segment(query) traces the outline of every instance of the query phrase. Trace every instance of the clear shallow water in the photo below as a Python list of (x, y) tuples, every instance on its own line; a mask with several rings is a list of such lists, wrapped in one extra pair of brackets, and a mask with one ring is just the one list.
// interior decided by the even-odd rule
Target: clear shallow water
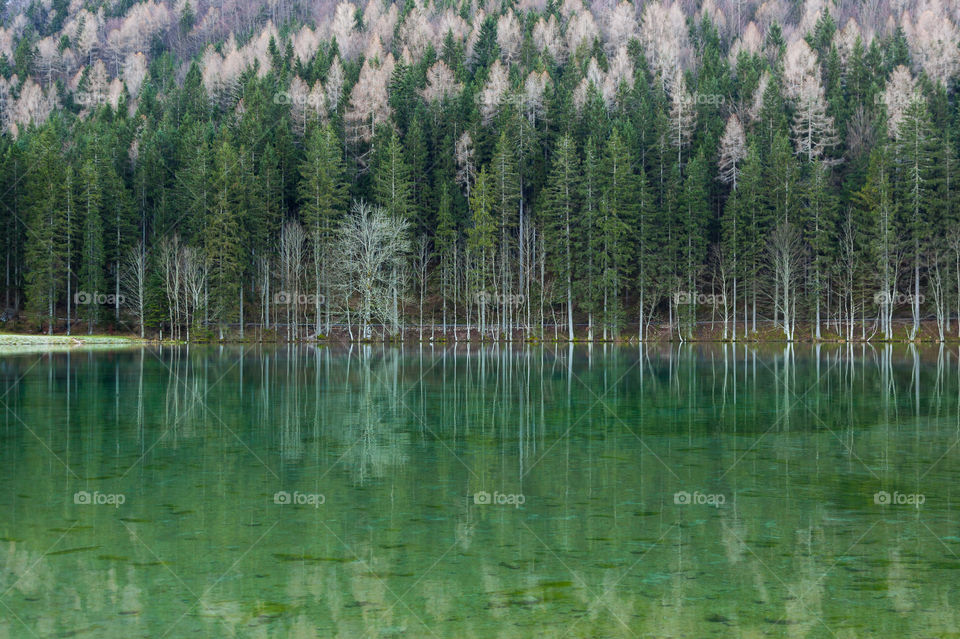
[(0, 360), (0, 637), (709, 637), (960, 637), (960, 520), (956, 503), (960, 494), (960, 384), (956, 349), (802, 346), (791, 349), (708, 346), (647, 348), (587, 347), (275, 349), (218, 347), (13, 355)]

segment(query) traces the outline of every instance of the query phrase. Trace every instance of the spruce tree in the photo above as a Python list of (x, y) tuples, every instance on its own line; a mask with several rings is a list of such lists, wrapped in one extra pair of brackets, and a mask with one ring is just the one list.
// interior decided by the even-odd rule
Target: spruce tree
[(240, 301), (244, 230), (239, 222), (245, 217), (242, 177), (238, 153), (226, 139), (218, 141), (213, 160), (210, 185), (210, 196), (208, 213), (209, 225), (204, 238), (204, 250), (209, 270), (209, 287), (208, 306), (210, 319), (217, 322), (221, 340), (224, 335), (224, 325), (237, 316)]
[(569, 134), (565, 134), (556, 143), (550, 173), (544, 191), (544, 201), (540, 211), (547, 241), (546, 246), (553, 273), (561, 284), (567, 319), (568, 339), (574, 340), (573, 310), (574, 306), (574, 248), (575, 236), (579, 233), (580, 213), (578, 194), (580, 179), (579, 160), (573, 140)]
[(24, 188), (26, 232), (24, 247), (25, 292), (28, 313), (41, 325), (45, 322), (48, 334), (52, 334), (56, 318), (56, 308), (60, 294), (64, 287), (65, 245), (63, 241), (65, 218), (64, 165), (59, 149), (60, 142), (58, 132), (53, 126), (47, 126), (31, 139), (27, 149), (27, 161), (32, 170), (27, 174)]
[(412, 224), (416, 222), (415, 218), (416, 214), (414, 203), (413, 184), (409, 167), (406, 161), (403, 146), (396, 131), (391, 130), (385, 141), (378, 145), (375, 152), (373, 171), (373, 188), (374, 200), (389, 216), (406, 220)]
[(81, 253), (78, 288), (79, 317), (86, 320), (88, 333), (92, 333), (95, 325), (100, 320), (100, 305), (97, 298), (105, 292), (104, 269), (105, 258), (102, 214), (103, 196), (96, 164), (93, 160), (88, 159), (81, 165), (78, 202), (82, 223)]
[(610, 329), (613, 337), (617, 337), (623, 322), (622, 282), (627, 280), (630, 267), (630, 232), (636, 222), (636, 190), (629, 152), (618, 131), (614, 130), (607, 142), (603, 162), (602, 174), (603, 202), (601, 213), (601, 232), (603, 239), (600, 280), (603, 292), (604, 337)]
[(298, 186), (301, 218), (313, 251), (317, 318), (319, 331), (320, 305), (325, 309), (325, 332), (329, 333), (332, 322), (331, 302), (332, 296), (331, 268), (334, 257), (334, 243), (337, 229), (346, 212), (347, 194), (342, 145), (332, 125), (313, 127), (308, 133), (305, 143), (305, 156), (299, 167), (300, 179)]

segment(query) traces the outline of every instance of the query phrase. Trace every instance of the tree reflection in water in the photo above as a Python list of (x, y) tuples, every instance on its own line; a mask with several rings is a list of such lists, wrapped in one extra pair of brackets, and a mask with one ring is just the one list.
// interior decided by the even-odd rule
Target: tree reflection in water
[[(690, 344), (624, 347), (532, 345), (316, 348), (171, 348), (11, 357), (0, 362), (4, 416), (0, 426), (0, 638), (35, 635), (325, 637), (402, 636), (477, 637), (707, 636), (713, 634), (796, 637), (945, 636), (957, 632), (957, 595), (951, 580), (960, 564), (960, 546), (949, 494), (958, 472), (960, 378), (957, 349), (857, 345), (766, 347)], [(75, 505), (77, 489), (126, 495), (121, 507)], [(877, 490), (925, 494), (923, 507), (874, 504)], [(275, 504), (276, 491), (324, 494), (322, 506)], [(726, 496), (719, 507), (674, 503), (677, 491)], [(474, 503), (480, 492), (525, 495), (523, 507)]]

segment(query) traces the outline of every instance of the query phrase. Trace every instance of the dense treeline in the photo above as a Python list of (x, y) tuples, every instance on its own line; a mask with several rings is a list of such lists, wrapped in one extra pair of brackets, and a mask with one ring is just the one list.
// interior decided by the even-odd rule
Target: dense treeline
[[(783, 337), (914, 338), (924, 334), (943, 340), (960, 329), (960, 243), (954, 171), (958, 151), (957, 41), (928, 43), (920, 26), (863, 35), (852, 19), (841, 28), (827, 8), (806, 7), (799, 25), (757, 24), (744, 15), (727, 16), (710, 3), (685, 15), (678, 4), (588, 8), (578, 3), (382, 5), (375, 0), (364, 11), (341, 2), (326, 28), (304, 26), (300, 11), (269, 16), (283, 26), (234, 33), (203, 50), (173, 45), (195, 31), (195, 4), (182, 3), (144, 52), (84, 43), (85, 26), (16, 14), (0, 33), (1, 180), (6, 319), (35, 330), (129, 330), (187, 338), (241, 336), (250, 325), (294, 338), (343, 332), (352, 337), (403, 333), (492, 338), (518, 336), (613, 338), (704, 335), (743, 340), (772, 325)], [(64, 80), (67, 54), (88, 56), (75, 75)], [(52, 64), (42, 45), (61, 33)], [(21, 35), (8, 57), (2, 35)]]

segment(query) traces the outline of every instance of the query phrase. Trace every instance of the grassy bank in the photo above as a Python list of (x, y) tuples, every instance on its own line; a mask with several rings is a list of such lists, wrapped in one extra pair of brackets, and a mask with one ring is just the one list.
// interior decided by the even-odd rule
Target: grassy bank
[(130, 337), (106, 335), (83, 335), (79, 336), (55, 335), (31, 335), (7, 333), (0, 333), (0, 355), (21, 354), (38, 351), (48, 352), (53, 351), (62, 351), (83, 348), (113, 348), (139, 345), (141, 340)]

